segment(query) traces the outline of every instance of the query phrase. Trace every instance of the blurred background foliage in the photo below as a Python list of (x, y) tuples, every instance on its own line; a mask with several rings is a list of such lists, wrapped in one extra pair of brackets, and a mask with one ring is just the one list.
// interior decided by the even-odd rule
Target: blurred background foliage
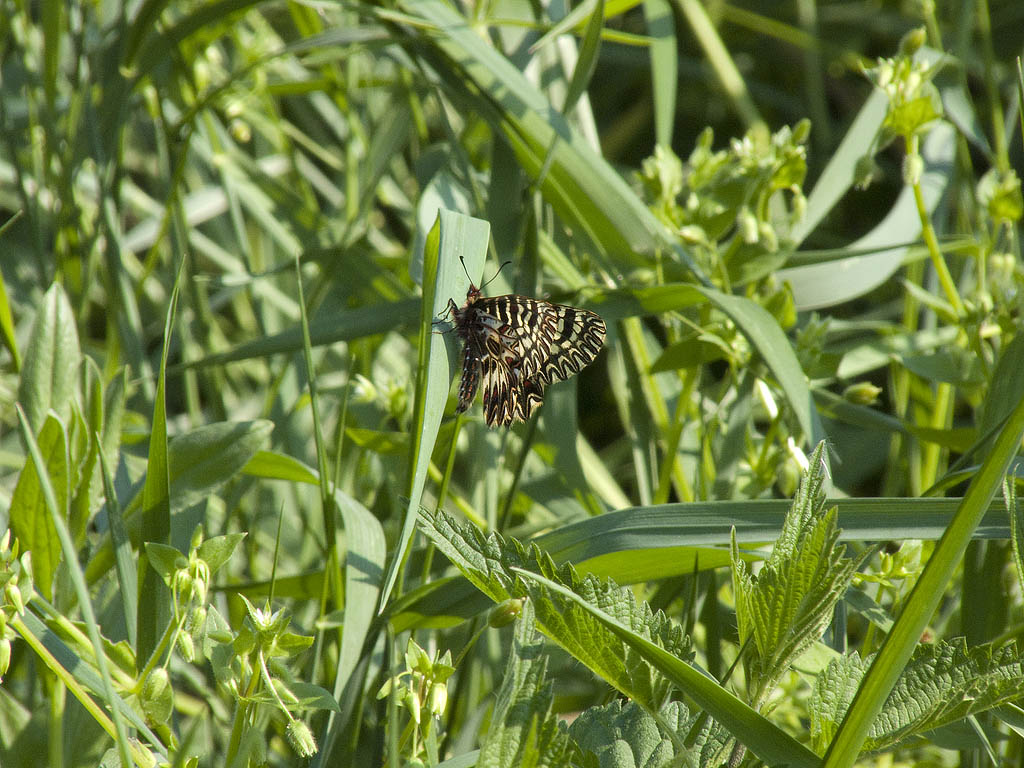
[[(291, 719), (245, 720), (223, 694), (269, 657), (298, 657), (290, 675), (318, 686), (310, 710), (341, 700), (341, 716), (313, 721), (329, 743), (369, 759), (383, 755), (385, 710), (372, 697), (389, 667), (382, 631), (421, 628), (423, 645), (458, 649), (474, 633), (482, 599), (458, 581), (427, 590), (445, 564), (411, 532), (418, 504), (464, 515), (484, 527), (525, 538), (538, 534), (591, 571), (637, 585), (637, 595), (694, 622), (722, 612), (698, 647), (701, 661), (719, 673), (735, 616), (715, 596), (722, 549), (747, 500), (791, 497), (811, 446), (829, 439), (834, 496), (880, 497), (847, 531), (847, 538), (938, 538), (948, 517), (921, 523), (896, 513), (907, 497), (960, 495), (1022, 395), (1020, 324), (1020, 55), (1024, 5), (1017, 2), (730, 3), (671, 0), (450, 4), (437, 0), (388, 2), (0, 2), (0, 511), (0, 519), (31, 554), (40, 623), (16, 634), (70, 644), (55, 618), (79, 604), (39, 478), (29, 474), (28, 434), (40, 444), (105, 637), (131, 646), (130, 689), (143, 701), (165, 701), (146, 660), (188, 640), (161, 638), (172, 612), (203, 656), (217, 657), (201, 640), (231, 627), (246, 648), (212, 662), (217, 674), (170, 667), (177, 721), (145, 711), (163, 749), (288, 762), (275, 735), (302, 745)], [(466, 276), (494, 295), (511, 291), (591, 308), (609, 323), (606, 351), (578, 377), (552, 388), (536, 422), (488, 432), (477, 409), (456, 420), (446, 381), (426, 382), (426, 339), (453, 349), (451, 335), (431, 334), (421, 294), (463, 302)], [(28, 704), (71, 682), (35, 672), (26, 645), (17, 643), (3, 696), (11, 711), (3, 765), (35, 764), (26, 744), (45, 743), (52, 766), (90, 764), (107, 748), (95, 719), (69, 700), (68, 715), (88, 724), (78, 731), (30, 720)], [(1004, 601), (1008, 544), (974, 543), (935, 631), (980, 641), (1017, 630), (1021, 600)], [(465, 662), (445, 725), (454, 752), (471, 748), (482, 718), (475, 710), (500, 678), (501, 640), (490, 638)], [(463, 274), (458, 243), (428, 237), (441, 208), (489, 222), (463, 243), (487, 261)], [(618, 510), (649, 530), (639, 539), (556, 536), (562, 526)], [(558, 708), (582, 710), (602, 691), (566, 659)], [(199, 523), (216, 544), (218, 579), (196, 565)], [(411, 666), (446, 681), (451, 661), (407, 650)], [(183, 587), (172, 557), (141, 546), (146, 540), (193, 553)], [(746, 542), (771, 541), (781, 528), (781, 512), (743, 534)], [(199, 630), (213, 583), (223, 624)], [(271, 583), (294, 615), (260, 613)], [(849, 642), (873, 652), (878, 635), (855, 621)], [(316, 645), (276, 644), (291, 619)], [(372, 563), (374, 589), (360, 594), (351, 581), (367, 574), (352, 552)], [(903, 586), (875, 595), (890, 608), (901, 603)], [(245, 532), (228, 560), (223, 535)], [(637, 561), (659, 547), (674, 560)], [(708, 510), (666, 504), (728, 502)]]

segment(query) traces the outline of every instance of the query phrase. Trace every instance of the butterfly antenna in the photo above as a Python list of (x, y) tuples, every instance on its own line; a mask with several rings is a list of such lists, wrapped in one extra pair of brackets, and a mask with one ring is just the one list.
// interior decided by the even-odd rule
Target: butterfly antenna
[(464, 269), (464, 271), (471, 285), (475, 285), (471, 277), (468, 272), (468, 269), (465, 264), (464, 257), (461, 253), (458, 258)]
[(511, 264), (511, 260), (507, 260), (501, 264), (498, 269), (492, 277), (484, 282), (481, 289), (497, 278), (500, 273), (504, 267)]

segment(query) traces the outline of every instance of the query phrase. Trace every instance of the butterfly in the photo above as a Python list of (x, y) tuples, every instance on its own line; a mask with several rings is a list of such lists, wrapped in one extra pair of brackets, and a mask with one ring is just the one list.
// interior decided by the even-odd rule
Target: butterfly
[(556, 381), (567, 379), (592, 362), (602, 348), (606, 334), (606, 325), (601, 317), (591, 311), (513, 294), (495, 297), (483, 297), (479, 288), (472, 283), (461, 309), (449, 298), (448, 311), (463, 345), (462, 375), (456, 412), (461, 414), (470, 407), (482, 382), (484, 415), (488, 426), (508, 426), (515, 422), (528, 420), (536, 407), (542, 403), (545, 387)]

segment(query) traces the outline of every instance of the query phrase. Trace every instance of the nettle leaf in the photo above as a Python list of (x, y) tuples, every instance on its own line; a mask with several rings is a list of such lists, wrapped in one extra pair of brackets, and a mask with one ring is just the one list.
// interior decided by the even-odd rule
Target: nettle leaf
[(656, 710), (666, 701), (672, 685), (665, 677), (595, 617), (575, 603), (539, 586), (518, 578), (512, 569), (517, 568), (540, 575), (576, 594), (587, 604), (612, 617), (636, 634), (660, 646), (670, 654), (687, 661), (692, 658), (689, 642), (680, 628), (661, 612), (654, 613), (646, 603), (638, 604), (632, 592), (611, 582), (591, 576), (581, 579), (569, 563), (557, 569), (550, 557), (533, 545), (528, 549), (514, 539), (507, 539), (496, 533), (485, 535), (472, 525), (460, 525), (444, 513), (421, 510), (421, 529), (472, 584), (498, 604), (512, 598), (530, 598), (536, 611), (538, 629), (623, 694)]
[[(872, 725), (863, 749), (868, 752), (883, 750), (964, 718), (1020, 699), (1024, 688), (1024, 666), (1021, 662), (1022, 647), (1016, 643), (997, 648), (990, 645), (968, 648), (964, 639), (953, 642), (943, 642), (918, 648)], [(814, 748), (820, 752), (830, 744), (874, 657), (862, 660), (856, 653), (836, 658), (816, 680), (810, 703), (811, 733)]]
[[(617, 700), (600, 707), (592, 707), (582, 713), (569, 727), (569, 732), (586, 756), (593, 755), (599, 768), (654, 768), (687, 762), (672, 762), (677, 756), (676, 743), (681, 743), (695, 724), (697, 716), (691, 714), (683, 703), (675, 701), (666, 704), (658, 713), (657, 718), (635, 703)], [(699, 750), (702, 746), (700, 759), (692, 752), (687, 752), (687, 760), (698, 765), (709, 764), (704, 757), (719, 754), (728, 740), (728, 733), (712, 720), (708, 720), (716, 737), (708, 740), (708, 729), (702, 730), (696, 746)]]
[(481, 745), (476, 766), (510, 766), (579, 764), (579, 752), (552, 712), (553, 693), (551, 681), (547, 679), (548, 656), (543, 651), (543, 644), (536, 632), (535, 615), (530, 601), (525, 601), (516, 624), (513, 643), (501, 687), (498, 692), (490, 727)]
[(831, 620), (834, 606), (847, 590), (860, 561), (844, 558), (845, 546), (838, 545), (837, 507), (825, 511), (824, 476), (822, 460), (824, 443), (820, 443), (811, 457), (809, 470), (804, 477), (771, 555), (755, 576), (740, 555), (734, 538), (732, 547), (737, 620), (741, 645), (752, 639), (746, 658), (749, 687), (754, 705), (759, 706), (783, 673), (821, 636)]

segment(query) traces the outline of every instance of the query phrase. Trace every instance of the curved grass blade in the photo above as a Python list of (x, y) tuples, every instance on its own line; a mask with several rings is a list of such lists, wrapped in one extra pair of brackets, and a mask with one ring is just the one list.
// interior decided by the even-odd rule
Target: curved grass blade
[(447, 86), (470, 82), (478, 95), (471, 96), (481, 115), (506, 137), (524, 171), (535, 180), (549, 162), (541, 184), (541, 192), (572, 228), (584, 231), (606, 253), (640, 266), (658, 250), (669, 251), (704, 283), (706, 279), (685, 250), (635, 194), (620, 174), (587, 144), (531, 82), (509, 60), (476, 32), (473, 24), (442, 0), (401, 0), (399, 8), (429, 26), (430, 47), (413, 44), (412, 54), (426, 56)]
[(807, 379), (786, 336), (773, 317), (763, 308), (751, 300), (741, 297), (724, 294), (713, 289), (701, 287), (697, 289), (735, 322), (758, 351), (767, 366), (772, 370), (797, 418), (809, 444), (814, 445), (827, 437), (813, 400)]
[[(797, 310), (806, 310), (836, 305), (857, 297), (881, 285), (903, 266), (911, 247), (905, 244), (917, 242), (921, 235), (921, 223), (912, 189), (905, 187), (885, 218), (867, 234), (847, 246), (850, 251), (869, 251), (869, 255), (857, 255), (824, 263), (781, 269), (776, 276), (791, 285)], [(922, 154), (925, 160), (925, 169), (921, 182), (927, 211), (935, 212), (952, 178), (957, 136), (954, 127), (939, 122), (922, 143)], [(830, 183), (827, 168), (820, 183)]]
[(387, 573), (380, 605), (383, 610), (406, 558), (415, 528), (420, 499), (422, 495), (431, 457), (450, 388), (452, 372), (448, 349), (432, 326), (433, 320), (443, 312), (449, 299), (464, 297), (469, 289), (467, 271), (477, 281), (482, 272), (489, 239), (489, 224), (484, 221), (442, 209), (426, 243), (423, 264), (423, 298), (421, 312), (419, 372), (414, 405), (414, 417), (410, 432), (414, 437), (410, 450), (408, 504), (401, 534)]
[(941, 538), (858, 690), (825, 758), (824, 767), (831, 768), (853, 766), (872, 724), (921, 638), (922, 632), (932, 618), (962, 558), (966, 548), (1000, 486), (1004, 476), (1019, 447), (1024, 430), (1024, 398), (1020, 398), (995, 442), (992, 450), (973, 479), (949, 527)]

